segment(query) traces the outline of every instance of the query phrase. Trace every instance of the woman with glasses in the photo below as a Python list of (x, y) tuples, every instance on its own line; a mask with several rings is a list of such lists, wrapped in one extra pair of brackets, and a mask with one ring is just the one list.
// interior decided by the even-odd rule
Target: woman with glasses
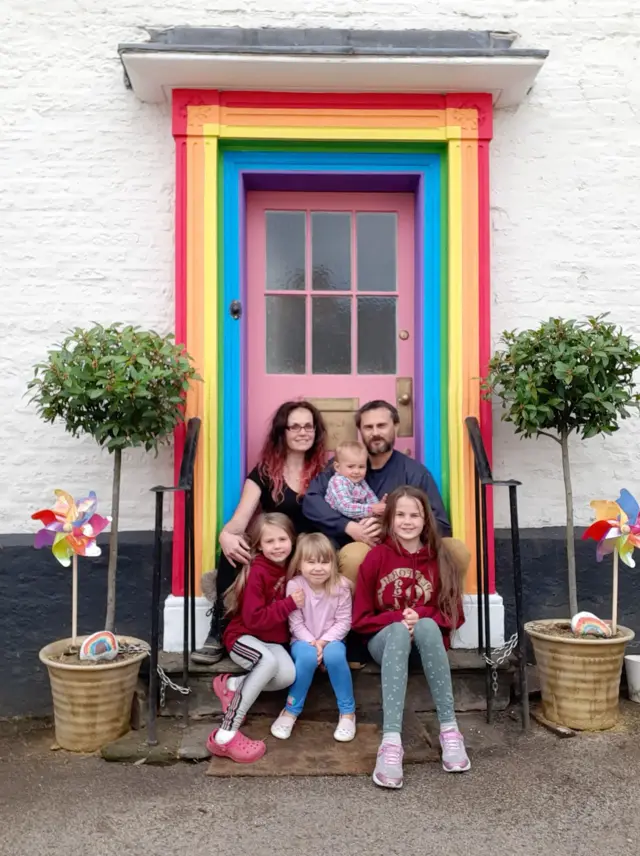
[(220, 532), (219, 541), (222, 551), (216, 572), (204, 575), (202, 579), (203, 592), (213, 600), (211, 631), (203, 647), (191, 655), (194, 662), (206, 664), (216, 663), (225, 655), (221, 642), (224, 593), (250, 558), (248, 542), (245, 533), (251, 520), (258, 509), (265, 513), (280, 512), (290, 518), (297, 535), (316, 529), (302, 514), (302, 500), (309, 484), (323, 469), (326, 463), (325, 426), (320, 412), (309, 402), (289, 401), (281, 405), (275, 413), (257, 465), (247, 476), (239, 502), (232, 517)]

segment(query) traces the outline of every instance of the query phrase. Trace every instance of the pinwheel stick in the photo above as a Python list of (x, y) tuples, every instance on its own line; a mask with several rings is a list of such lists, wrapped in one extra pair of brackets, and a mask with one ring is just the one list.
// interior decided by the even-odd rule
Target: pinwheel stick
[(618, 572), (619, 558), (618, 549), (616, 548), (613, 554), (613, 584), (612, 607), (612, 621), (611, 623), (612, 635), (615, 636), (617, 632), (618, 591)]
[(78, 604), (77, 587), (77, 555), (74, 551), (72, 558), (72, 645), (77, 646), (77, 608)]

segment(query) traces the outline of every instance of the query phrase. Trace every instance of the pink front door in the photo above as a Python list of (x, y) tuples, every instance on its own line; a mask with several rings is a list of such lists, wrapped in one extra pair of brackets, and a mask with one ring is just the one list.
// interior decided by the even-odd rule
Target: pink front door
[(399, 406), (401, 421), (399, 450), (414, 454), (413, 400), (414, 358), (414, 197), (410, 194), (249, 192), (247, 199), (247, 437), (248, 467), (254, 466), (271, 416), (283, 401), (299, 398), (310, 399), (320, 407), (328, 423), (331, 451), (342, 437), (353, 435), (353, 411), (371, 399), (384, 399)]

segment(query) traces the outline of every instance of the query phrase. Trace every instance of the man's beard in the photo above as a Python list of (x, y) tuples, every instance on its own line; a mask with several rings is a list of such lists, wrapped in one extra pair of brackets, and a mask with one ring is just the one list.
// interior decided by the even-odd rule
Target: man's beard
[(393, 441), (388, 441), (381, 437), (376, 438), (372, 438), (369, 442), (365, 444), (369, 454), (374, 456), (385, 454), (393, 449), (394, 445)]

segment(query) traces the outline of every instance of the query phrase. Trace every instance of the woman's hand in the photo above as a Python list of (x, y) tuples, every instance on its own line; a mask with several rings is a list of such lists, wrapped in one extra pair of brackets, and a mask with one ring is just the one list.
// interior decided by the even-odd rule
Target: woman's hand
[(290, 594), (295, 603), (297, 608), (303, 608), (305, 601), (305, 595), (303, 589), (297, 589)]
[(345, 528), (345, 533), (351, 537), (355, 541), (364, 543), (373, 548), (379, 542), (381, 529), (380, 524), (375, 518), (368, 518), (359, 522), (351, 521)]
[(249, 562), (250, 558), (250, 548), (243, 536), (232, 533), (223, 529), (219, 537), (219, 541), (222, 551), (230, 564), (234, 567), (238, 564), (245, 564)]

